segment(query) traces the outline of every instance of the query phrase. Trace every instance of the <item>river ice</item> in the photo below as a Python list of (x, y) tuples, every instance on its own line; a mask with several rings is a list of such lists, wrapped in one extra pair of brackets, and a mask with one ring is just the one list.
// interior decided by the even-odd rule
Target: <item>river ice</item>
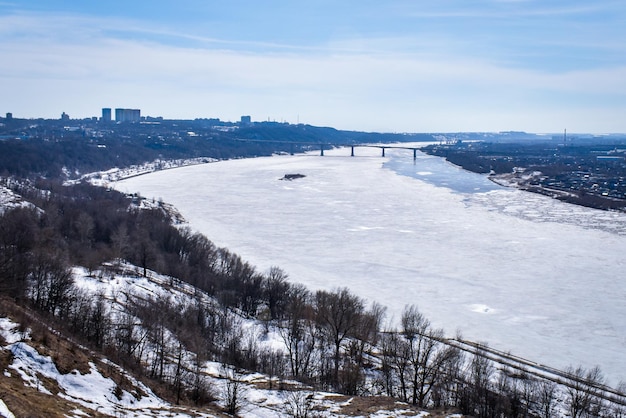
[[(421, 167), (422, 154), (414, 164), (414, 177), (398, 174), (387, 164), (400, 157), (412, 161), (412, 151), (388, 150), (384, 159), (376, 149), (358, 149), (356, 158), (341, 150), (325, 151), (324, 158), (314, 154), (233, 160), (158, 172), (117, 182), (116, 189), (166, 201), (179, 209), (190, 225), (220, 246), (227, 247), (263, 271), (274, 265), (283, 268), (294, 282), (304, 283), (312, 289), (331, 289), (345, 286), (358, 296), (387, 305), (389, 322), (396, 324), (405, 305), (414, 304), (451, 337), (459, 330), (464, 338), (487, 343), (491, 346), (557, 368), (599, 365), (613, 384), (626, 379), (626, 262), (626, 215), (578, 207), (514, 189), (492, 188), (484, 192), (463, 193), (419, 179), (433, 175), (433, 166)], [(280, 180), (285, 174), (305, 174), (291, 181)]]

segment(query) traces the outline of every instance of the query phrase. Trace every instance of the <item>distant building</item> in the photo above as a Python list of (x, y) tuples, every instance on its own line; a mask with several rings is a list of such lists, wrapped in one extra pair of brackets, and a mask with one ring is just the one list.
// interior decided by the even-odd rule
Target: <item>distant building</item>
[(115, 108), (115, 118), (116, 122), (138, 122), (141, 120), (140, 109), (133, 109)]
[(251, 124), (251, 116), (241, 116), (241, 122), (239, 122), (243, 125), (247, 125)]
[(102, 122), (111, 122), (112, 118), (112, 115), (111, 108), (103, 108), (102, 111), (102, 119), (101, 117)]
[(625, 157), (621, 156), (615, 156), (603, 155), (599, 155), (596, 157), (597, 161), (605, 161), (609, 162), (611, 161), (616, 162), (623, 161)]
[(139, 122), (141, 119), (140, 110), (138, 109), (131, 109), (129, 113), (129, 117), (131, 121), (135, 122)]
[(13, 114), (9, 112), (8, 113), (7, 111), (6, 116), (7, 121), (12, 120), (13, 118)]
[(64, 112), (63, 112), (61, 116), (61, 120), (64, 121), (69, 121), (70, 117), (69, 115)]

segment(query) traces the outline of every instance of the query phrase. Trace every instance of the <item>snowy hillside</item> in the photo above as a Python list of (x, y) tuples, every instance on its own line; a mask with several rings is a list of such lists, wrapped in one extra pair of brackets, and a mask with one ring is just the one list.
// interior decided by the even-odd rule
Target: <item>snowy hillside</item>
[[(282, 382), (291, 390), (283, 391), (266, 389), (270, 377), (260, 374), (243, 374), (219, 363), (207, 362), (202, 365), (201, 375), (217, 400), (212, 408), (181, 407), (160, 398), (149, 388), (109, 360), (94, 355), (89, 360), (87, 369), (60, 372), (53, 358), (58, 354), (46, 355), (40, 354), (37, 342), (32, 340), (31, 333), (12, 320), (0, 317), (0, 340), (4, 341), (0, 353), (11, 358), (3, 371), (4, 383), (21, 381), (28, 392), (60, 398), (65, 402), (53, 408), (63, 410), (65, 416), (78, 418), (96, 413), (102, 416), (147, 417), (211, 417), (222, 416), (220, 409), (225, 408), (225, 394), (235, 380), (241, 398), (238, 415), (242, 417), (294, 417), (294, 409), (316, 410), (319, 416), (331, 417), (352, 416), (389, 417), (428, 416), (425, 412), (416, 411), (405, 404), (382, 398), (365, 402), (358, 398), (352, 398), (330, 393), (314, 392), (295, 382)], [(136, 266), (122, 265), (123, 274), (113, 274), (103, 270), (90, 275), (83, 268), (75, 268), (74, 273), (76, 285), (93, 295), (104, 295), (109, 309), (123, 315), (129, 294), (141, 299), (161, 297), (190, 305), (198, 294), (197, 289), (183, 283), (173, 282), (172, 278), (149, 272), (149, 277), (141, 277)], [(273, 333), (266, 333), (257, 321), (242, 321), (242, 326), (262, 344), (281, 345), (282, 341)], [(0, 414), (7, 418), (15, 416), (10, 408), (16, 407), (23, 413), (24, 406), (15, 407), (19, 399), (11, 394), (0, 400)], [(153, 354), (147, 349), (145, 355), (148, 360)], [(203, 296), (205, 303), (213, 303), (210, 298)], [(172, 335), (168, 344), (176, 345)], [(74, 348), (70, 350), (89, 351), (83, 348)], [(192, 358), (188, 352), (183, 357)], [(11, 383), (14, 388), (20, 383)]]

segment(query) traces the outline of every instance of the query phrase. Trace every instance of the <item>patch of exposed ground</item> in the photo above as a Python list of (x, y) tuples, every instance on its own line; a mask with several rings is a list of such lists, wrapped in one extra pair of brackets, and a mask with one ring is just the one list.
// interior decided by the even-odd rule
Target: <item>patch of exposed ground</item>
[(391, 397), (379, 396), (366, 397), (330, 396), (329, 399), (336, 403), (340, 407), (336, 412), (349, 416), (368, 416), (383, 411), (402, 411), (400, 415), (408, 417), (423, 416), (424, 412), (428, 413), (427, 417), (442, 418), (459, 412), (451, 409), (430, 410), (426, 410), (397, 400)]

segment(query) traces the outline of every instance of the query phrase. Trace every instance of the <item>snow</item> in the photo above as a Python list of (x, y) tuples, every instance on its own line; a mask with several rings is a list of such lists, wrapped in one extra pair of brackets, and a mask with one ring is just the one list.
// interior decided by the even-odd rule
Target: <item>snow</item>
[[(626, 215), (583, 208), (517, 190), (505, 189), (476, 193), (459, 193), (427, 182), (432, 169), (422, 170), (417, 160), (415, 170), (424, 180), (396, 174), (382, 165), (392, 158), (412, 158), (411, 152), (393, 151), (382, 159), (374, 149), (369, 156), (352, 157), (344, 150), (325, 151), (325, 158), (313, 154), (234, 160), (170, 170), (120, 181), (114, 186), (119, 190), (173, 203), (190, 225), (220, 246), (229, 248), (263, 271), (277, 265), (289, 273), (291, 281), (302, 283), (313, 289), (332, 289), (343, 285), (359, 296), (387, 305), (390, 322), (396, 324), (405, 305), (414, 303), (436, 326), (443, 327), (449, 336), (460, 330), (464, 337), (553, 367), (564, 368), (570, 365), (600, 366), (613, 385), (626, 377), (626, 326), (625, 283), (622, 279), (626, 261)], [(300, 173), (306, 176), (290, 182), (277, 181), (287, 173)]]
[[(89, 363), (90, 369), (89, 373), (81, 374), (77, 371), (64, 374), (60, 373), (50, 357), (39, 354), (33, 347), (22, 341), (18, 341), (19, 333), (15, 332), (17, 325), (7, 318), (0, 318), (0, 329), (6, 341), (10, 343), (3, 348), (10, 350), (13, 357), (12, 362), (4, 372), (5, 377), (13, 377), (13, 373), (21, 377), (25, 385), (29, 386), (49, 395), (56, 395), (80, 405), (87, 410), (95, 410), (113, 416), (144, 417), (159, 417), (171, 416), (172, 405), (160, 399), (148, 388), (120, 369), (120, 371), (133, 386), (139, 388), (144, 395), (136, 396), (126, 391), (122, 391), (120, 399), (115, 394), (117, 385), (112, 379), (104, 377), (99, 371), (94, 363)], [(60, 392), (52, 393), (47, 389), (42, 381), (41, 376), (57, 382)], [(0, 416), (9, 417), (14, 417), (1, 399), (0, 402)], [(75, 409), (72, 416), (90, 416), (84, 410)], [(176, 416), (185, 417), (190, 415), (177, 413)], [(114, 364), (105, 361), (111, 367), (118, 367)], [(212, 415), (201, 414), (192, 416), (203, 416), (207, 417)]]
[(18, 328), (18, 324), (16, 324), (7, 318), (0, 318), (0, 334), (6, 343), (11, 344), (23, 340), (26, 336), (15, 330)]
[(4, 418), (15, 418), (14, 414), (10, 411), (2, 400), (0, 400), (0, 416), (2, 416)]
[(43, 376), (57, 381), (62, 392), (57, 395), (90, 409), (113, 415), (121, 408), (128, 410), (155, 409), (163, 408), (168, 405), (158, 398), (146, 387), (142, 387), (147, 395), (138, 399), (124, 390), (121, 400), (114, 395), (116, 384), (112, 379), (106, 378), (99, 372), (94, 364), (90, 362), (90, 372), (82, 375), (76, 371), (66, 374), (61, 374), (50, 357), (41, 355), (32, 347), (22, 342), (16, 342), (9, 347), (13, 355), (13, 362), (8, 368), (16, 371), (28, 385), (46, 394), (53, 395), (44, 386), (39, 377)]
[[(10, 189), (0, 184), (0, 216), (7, 210), (19, 207), (32, 207), (33, 205), (28, 202), (22, 201), (20, 196), (16, 194)], [(4, 181), (4, 179), (0, 178), (0, 181)]]
[[(107, 187), (109, 183), (122, 179), (157, 171), (199, 164), (205, 164), (217, 160), (210, 158), (193, 158), (189, 159), (167, 160), (156, 160), (152, 162), (121, 168), (116, 167), (108, 170), (91, 173), (82, 176), (77, 180), (67, 180), (64, 184), (75, 184), (81, 181), (86, 180), (97, 186)], [(68, 172), (66, 175), (70, 177)]]

